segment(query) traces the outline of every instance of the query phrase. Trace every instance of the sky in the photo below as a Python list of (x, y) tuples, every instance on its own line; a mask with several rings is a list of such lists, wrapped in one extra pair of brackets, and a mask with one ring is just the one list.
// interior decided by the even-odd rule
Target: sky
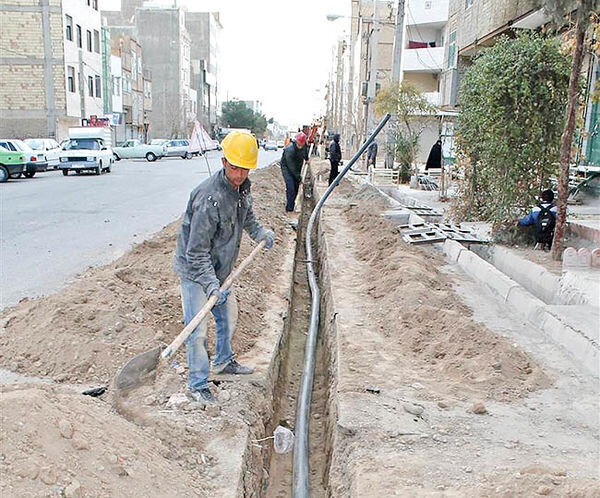
[[(191, 11), (219, 11), (223, 28), (220, 40), (219, 92), (222, 99), (262, 100), (264, 114), (291, 128), (311, 122), (313, 117), (322, 114), (325, 108), (325, 88), (332, 63), (333, 48), (337, 41), (348, 29), (350, 19), (342, 18), (332, 22), (326, 19), (327, 14), (350, 15), (350, 0), (305, 0), (301, 2), (288, 0), (178, 0), (178, 5), (184, 6)], [(120, 0), (101, 0), (101, 8), (114, 11), (120, 7)], [(167, 0), (164, 5), (173, 5)]]

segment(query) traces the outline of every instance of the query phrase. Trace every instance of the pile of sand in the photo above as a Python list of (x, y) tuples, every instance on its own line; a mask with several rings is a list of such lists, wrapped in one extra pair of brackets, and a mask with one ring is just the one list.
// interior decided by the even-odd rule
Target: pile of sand
[(421, 373), (424, 379), (428, 378), (450, 386), (450, 392), (479, 394), (497, 400), (509, 400), (550, 385), (550, 380), (535, 361), (506, 339), (492, 333), (483, 325), (473, 321), (468, 310), (453, 291), (446, 277), (437, 268), (444, 265), (442, 257), (433, 251), (406, 244), (399, 235), (395, 225), (376, 213), (386, 205), (381, 198), (377, 201), (372, 188), (353, 188), (349, 182), (343, 182), (340, 190), (348, 204), (343, 211), (355, 234), (356, 257), (367, 265), (374, 277), (364, 284), (364, 293), (372, 298), (372, 306), (368, 307), (368, 319), (377, 326), (382, 336), (395, 339), (404, 362), (411, 362), (413, 371)]

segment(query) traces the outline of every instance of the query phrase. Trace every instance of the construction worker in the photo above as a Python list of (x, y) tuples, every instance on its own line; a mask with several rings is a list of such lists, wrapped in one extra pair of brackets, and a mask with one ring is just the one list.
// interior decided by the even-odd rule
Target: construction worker
[[(256, 242), (266, 241), (265, 249), (271, 248), (274, 242), (274, 233), (262, 227), (256, 218), (252, 208), (251, 184), (248, 178), (249, 171), (256, 168), (258, 151), (255, 138), (248, 132), (232, 131), (221, 142), (224, 157), (222, 159), (223, 169), (207, 179), (192, 191), (178, 236), (173, 268), (180, 278), (184, 321), (186, 326), (204, 305), (210, 296), (216, 295), (218, 300), (212, 311), (216, 327), (216, 341), (212, 366), (213, 374), (250, 374), (254, 370), (235, 361), (231, 346), (231, 341), (237, 320), (237, 304), (234, 294), (228, 290), (221, 291), (220, 287), (233, 268), (238, 256), (243, 228)], [(188, 368), (188, 386), (192, 399), (206, 403), (214, 403), (214, 398), (208, 386), (209, 360), (206, 348), (206, 321), (202, 320), (185, 343)]]
[(307, 158), (305, 154), (306, 140), (307, 138), (304, 132), (298, 132), (290, 144), (285, 147), (280, 162), (280, 164), (286, 188), (286, 203), (285, 212), (290, 213), (294, 212), (295, 203), (301, 181), (302, 169), (304, 162)]

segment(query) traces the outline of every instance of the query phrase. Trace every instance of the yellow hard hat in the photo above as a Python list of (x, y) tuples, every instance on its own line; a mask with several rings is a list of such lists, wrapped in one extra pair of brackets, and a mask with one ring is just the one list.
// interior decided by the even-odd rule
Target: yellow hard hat
[(239, 131), (232, 131), (224, 138), (221, 144), (224, 156), (231, 165), (246, 169), (255, 169), (257, 165), (257, 158), (258, 152), (256, 140), (250, 133)]

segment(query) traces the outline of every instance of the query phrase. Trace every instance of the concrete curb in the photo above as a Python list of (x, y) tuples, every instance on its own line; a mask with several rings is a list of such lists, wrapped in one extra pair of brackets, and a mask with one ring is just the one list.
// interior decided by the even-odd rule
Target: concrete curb
[(596, 341), (572, 323), (568, 323), (548, 305), (486, 261), (457, 242), (447, 239), (442, 246), (443, 252), (451, 262), (455, 262), (468, 274), (485, 285), (495, 294), (520, 315), (543, 332), (550, 340), (565, 350), (577, 363), (596, 376), (600, 376), (600, 347)]

